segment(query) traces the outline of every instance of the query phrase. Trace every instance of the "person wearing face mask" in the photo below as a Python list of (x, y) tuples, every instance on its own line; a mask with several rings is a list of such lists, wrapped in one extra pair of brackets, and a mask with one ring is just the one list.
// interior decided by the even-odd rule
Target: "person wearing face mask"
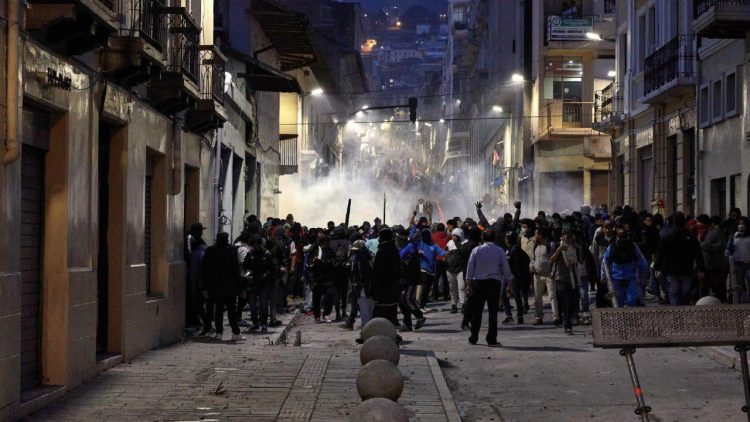
[(666, 237), (661, 242), (654, 265), (657, 278), (663, 271), (669, 286), (670, 304), (675, 305), (688, 305), (690, 300), (690, 293), (693, 286), (693, 278), (695, 274), (700, 281), (704, 278), (705, 270), (702, 250), (698, 240), (686, 227), (686, 217), (682, 212), (676, 212), (673, 217), (673, 232)]
[(647, 261), (635, 243), (629, 239), (625, 230), (619, 228), (616, 233), (616, 239), (605, 251), (603, 258), (601, 278), (605, 280), (609, 277), (616, 296), (616, 303), (618, 307), (626, 306), (630, 307), (637, 306), (640, 287), (638, 283), (639, 276), (648, 274), (650, 270)]
[(732, 289), (733, 291), (734, 303), (747, 303), (748, 282), (750, 282), (750, 276), (747, 271), (750, 270), (750, 236), (748, 233), (748, 217), (739, 217), (737, 221), (736, 231), (730, 240), (724, 254), (729, 257), (733, 264), (734, 276)]

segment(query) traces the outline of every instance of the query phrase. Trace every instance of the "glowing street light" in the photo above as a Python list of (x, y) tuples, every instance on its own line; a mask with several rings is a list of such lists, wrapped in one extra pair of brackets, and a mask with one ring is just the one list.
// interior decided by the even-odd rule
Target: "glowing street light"
[(616, 76), (616, 71), (612, 70), (610, 70), (607, 75), (608, 77), (613, 78)]
[(445, 119), (441, 118), (440, 120), (439, 118), (439, 123), (445, 123)]
[(602, 41), (602, 38), (600, 34), (592, 32), (588, 32), (585, 34), (588, 39), (595, 41)]
[(322, 88), (315, 88), (317, 89), (313, 89), (310, 94), (313, 96), (318, 96), (323, 94), (324, 92)]
[(363, 105), (361, 108), (361, 110), (366, 110), (370, 107), (367, 105)]
[(524, 82), (524, 78), (521, 74), (515, 73), (511, 76), (511, 78), (512, 82), (517, 83)]
[(364, 112), (362, 111), (358, 111), (356, 114), (357, 117), (362, 117), (364, 116)]
[(499, 113), (503, 112), (503, 108), (501, 106), (497, 105), (493, 105), (492, 109), (493, 111), (494, 112)]

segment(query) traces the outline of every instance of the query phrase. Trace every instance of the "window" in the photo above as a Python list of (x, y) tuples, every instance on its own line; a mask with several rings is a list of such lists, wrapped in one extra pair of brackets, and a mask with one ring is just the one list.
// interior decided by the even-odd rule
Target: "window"
[(581, 57), (565, 57), (559, 56), (545, 58), (544, 91), (544, 99), (551, 99), (577, 101), (581, 101), (582, 97), (582, 88), (583, 66)]
[(708, 85), (703, 85), (700, 87), (699, 98), (699, 119), (701, 127), (704, 127), (710, 125), (710, 118), (709, 120), (710, 113), (709, 90)]
[(712, 103), (711, 111), (712, 121), (716, 121), (721, 119), (722, 115), (722, 80), (718, 79), (712, 83), (711, 93)]
[(647, 34), (646, 54), (649, 55), (655, 50), (657, 38), (656, 35), (656, 11), (655, 7), (649, 7), (647, 16), (648, 22)]
[(725, 116), (728, 117), (737, 114), (737, 105), (736, 101), (737, 93), (737, 87), (736, 72), (726, 74), (725, 80)]
[(645, 15), (640, 15), (638, 22), (638, 30), (637, 37), (638, 51), (636, 59), (636, 74), (644, 70), (644, 62), (646, 55), (646, 19)]

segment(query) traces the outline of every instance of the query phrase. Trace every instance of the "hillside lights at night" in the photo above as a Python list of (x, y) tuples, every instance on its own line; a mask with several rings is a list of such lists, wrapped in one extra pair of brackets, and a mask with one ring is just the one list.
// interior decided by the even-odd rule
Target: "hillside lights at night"
[(513, 83), (517, 83), (524, 82), (524, 78), (521, 74), (515, 73), (511, 76), (511, 80)]
[(309, 93), (313, 96), (319, 96), (323, 94), (324, 92), (322, 88), (317, 88), (313, 90)]

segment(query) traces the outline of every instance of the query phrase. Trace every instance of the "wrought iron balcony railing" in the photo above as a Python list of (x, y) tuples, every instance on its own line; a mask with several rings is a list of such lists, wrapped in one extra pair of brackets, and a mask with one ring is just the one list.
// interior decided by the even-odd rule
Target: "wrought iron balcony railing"
[(199, 47), (200, 51), (201, 75), (201, 87), (200, 85), (202, 99), (207, 100), (214, 100), (223, 105), (224, 97), (225, 71), (225, 67), (227, 60), (215, 45), (204, 45)]
[(199, 41), (200, 33), (200, 29), (184, 7), (167, 7), (162, 9), (164, 13), (168, 16), (168, 24), (170, 39), (170, 47), (169, 62), (167, 67), (167, 71), (177, 73), (181, 73), (197, 84), (199, 83), (200, 67)]
[(702, 15), (715, 6), (741, 6), (750, 5), (750, 0), (694, 0), (693, 3), (694, 14), (693, 16), (695, 20)]
[(670, 41), (655, 51), (645, 59), (644, 82), (644, 96), (660, 88), (670, 82), (678, 78), (685, 78), (693, 76), (693, 45), (694, 35), (683, 35), (674, 38)]
[(162, 13), (164, 5), (162, 0), (131, 0), (129, 13), (126, 17), (131, 21), (126, 24), (126, 29), (131, 31), (131, 35), (137, 35), (145, 40), (158, 51), (162, 52), (166, 49), (167, 39), (167, 22), (165, 17)]
[(621, 114), (623, 113), (623, 87), (622, 83), (614, 81), (595, 94), (594, 111), (594, 122), (600, 122), (608, 120), (611, 116)]

